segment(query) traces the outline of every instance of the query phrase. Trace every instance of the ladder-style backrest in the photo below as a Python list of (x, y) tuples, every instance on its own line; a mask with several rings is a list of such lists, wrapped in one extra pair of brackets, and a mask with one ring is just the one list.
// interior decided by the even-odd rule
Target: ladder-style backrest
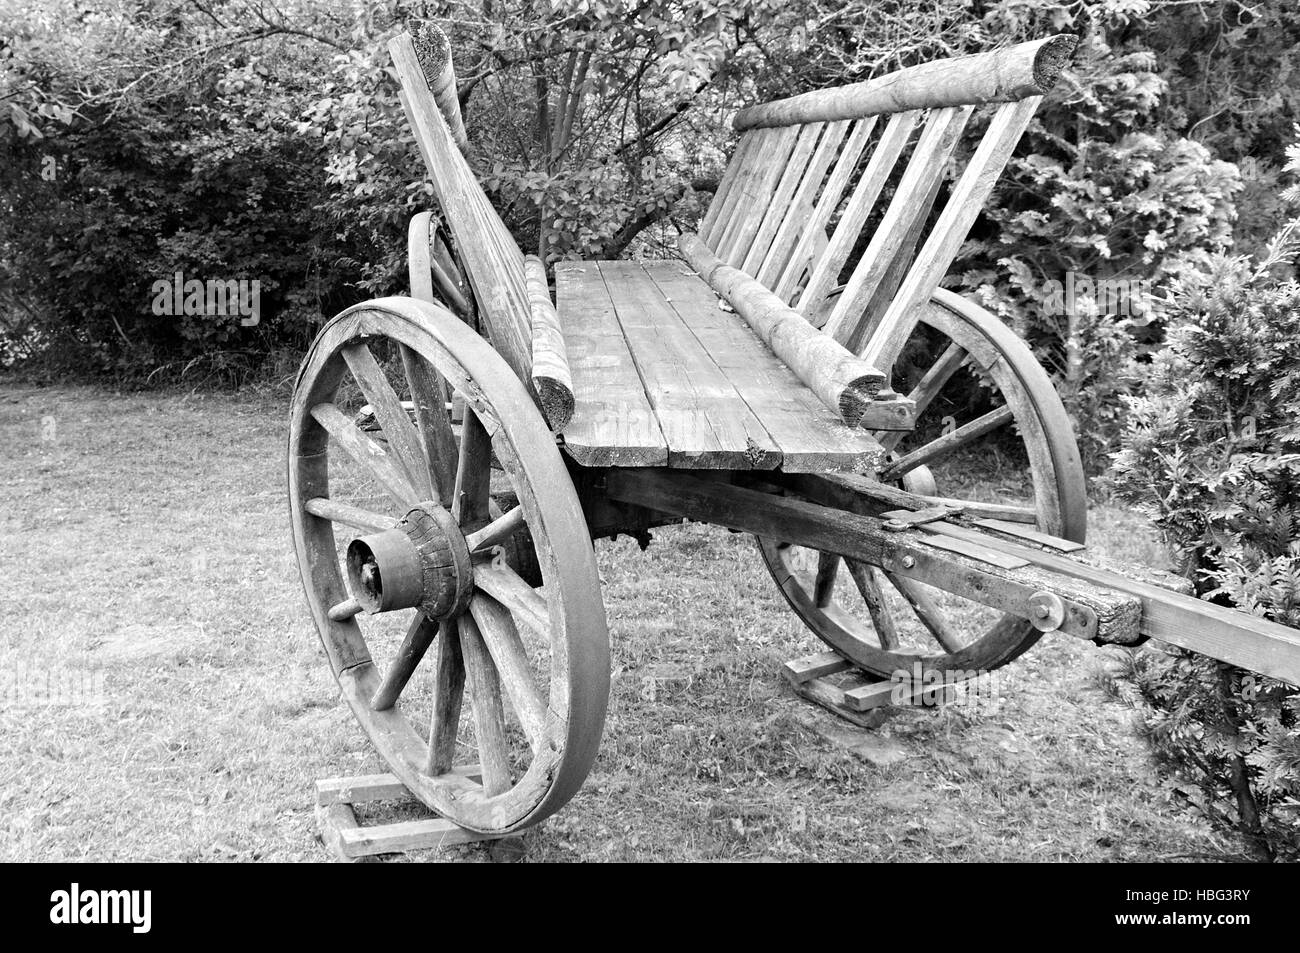
[[(928, 300), (951, 264), (1045, 92), (1052, 87), (1078, 41), (1073, 36), (1061, 35), (996, 51), (920, 65), (857, 84), (809, 93), (741, 110), (733, 125), (743, 134), (699, 230), (700, 237), (722, 261), (748, 273), (866, 362), (886, 370), (892, 365), (914, 327), (920, 306)], [(962, 165), (959, 145), (975, 110), (987, 104), (993, 111), (985, 132)], [(832, 295), (873, 217), (875, 225), (841, 293)], [(952, 181), (945, 203), (927, 233), (926, 226), (944, 181)], [(878, 200), (892, 184), (892, 196), (882, 210)]]

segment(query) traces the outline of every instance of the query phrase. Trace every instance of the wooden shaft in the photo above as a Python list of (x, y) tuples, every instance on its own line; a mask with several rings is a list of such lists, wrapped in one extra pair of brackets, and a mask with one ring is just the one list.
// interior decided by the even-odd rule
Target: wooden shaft
[(883, 372), (857, 358), (837, 343), (811, 326), (804, 318), (751, 276), (725, 264), (694, 234), (686, 233), (679, 238), (679, 248), (696, 272), (735, 309), (769, 346), (821, 400), (851, 426), (856, 426), (870, 405), (884, 378)]
[(740, 110), (732, 124), (738, 130), (860, 118), (871, 115), (994, 102), (1011, 102), (1050, 91), (1079, 41), (1074, 35), (1062, 34), (993, 51), (917, 65), (859, 83), (810, 92)]
[(525, 269), (527, 288), (532, 314), (532, 380), (541, 408), (552, 431), (561, 432), (572, 418), (575, 406), (572, 377), (566, 346), (556, 309), (551, 300), (544, 265), (538, 257), (525, 256)]
[(468, 148), (467, 136), (460, 109), (450, 43), (443, 31), (432, 23), (426, 22), (418, 27), (411, 36), (416, 57), (427, 84), (457, 146), (464, 152)]

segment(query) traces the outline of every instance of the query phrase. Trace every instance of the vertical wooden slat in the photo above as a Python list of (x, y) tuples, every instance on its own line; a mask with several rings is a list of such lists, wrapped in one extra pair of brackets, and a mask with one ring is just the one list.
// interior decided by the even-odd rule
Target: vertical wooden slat
[(776, 129), (761, 129), (747, 134), (740, 144), (744, 152), (739, 152), (733, 162), (738, 168), (724, 199), (719, 205), (719, 214), (712, 223), (708, 241), (711, 248), (716, 249), (735, 222), (735, 213), (746, 184), (755, 174), (755, 157), (760, 154), (777, 133)]
[(701, 223), (698, 233), (707, 241), (711, 239), (714, 228), (729, 197), (732, 189), (753, 143), (757, 133), (751, 131), (741, 137), (725, 170), (712, 200)]
[(815, 206), (815, 200), (826, 173), (849, 128), (847, 120), (828, 124), (823, 135), (775, 236), (755, 276), (766, 286), (772, 287), (780, 276)]
[(918, 318), (919, 308), (934, 293), (987, 199), (1028, 124), (1042, 97), (1031, 97), (1019, 102), (1001, 106), (996, 112), (984, 137), (956, 185), (936, 223), (882, 321), (879, 329), (866, 346), (865, 358), (880, 367), (890, 368), (911, 333)]
[(761, 222), (740, 267), (752, 275), (756, 275), (786, 214), (797, 188), (802, 181), (817, 141), (827, 124), (815, 123), (800, 127), (795, 143), (780, 179), (762, 214)]
[(851, 132), (804, 228), (774, 289), (778, 297), (787, 302), (793, 299), (800, 280), (810, 262), (818, 258), (826, 242), (826, 228), (856, 167), (876, 122), (876, 117), (870, 117), (856, 123)]
[[(918, 212), (920, 201), (942, 174), (973, 107), (950, 107), (932, 112), (899, 181), (893, 197), (825, 326), (825, 330), (842, 343), (850, 336), (842, 331), (845, 315), (859, 315), (874, 293)], [(841, 236), (839, 228), (832, 242), (833, 248), (819, 268), (820, 284), (813, 282), (801, 303), (805, 312), (815, 317), (814, 323), (820, 324), (826, 298), (845, 259), (829, 260), (851, 249), (870, 209), (858, 208), (852, 222), (847, 212), (840, 224), (845, 233)], [(868, 196), (874, 205), (880, 189)]]
[(776, 130), (769, 145), (750, 163), (754, 168), (754, 173), (743, 185), (736, 209), (732, 216), (732, 224), (719, 243), (717, 254), (723, 261), (734, 265), (743, 260), (757, 232), (761, 220), (780, 178), (799, 133), (798, 127), (783, 127)]

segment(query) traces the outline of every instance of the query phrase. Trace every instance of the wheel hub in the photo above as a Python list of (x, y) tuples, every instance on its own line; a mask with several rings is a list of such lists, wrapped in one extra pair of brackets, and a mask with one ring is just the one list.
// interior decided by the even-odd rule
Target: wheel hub
[(374, 613), (418, 607), (431, 619), (452, 618), (465, 610), (473, 590), (473, 574), (470, 556), (464, 536), (447, 510), (435, 503), (424, 503), (411, 508), (393, 529), (352, 539), (347, 548), (346, 566), (352, 596), (366, 613)]

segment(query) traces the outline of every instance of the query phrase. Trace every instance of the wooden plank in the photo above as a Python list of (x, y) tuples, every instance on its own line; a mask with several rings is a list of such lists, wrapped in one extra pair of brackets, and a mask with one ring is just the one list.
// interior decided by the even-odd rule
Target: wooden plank
[(754, 168), (750, 176), (737, 183), (740, 191), (730, 224), (717, 244), (717, 254), (720, 259), (738, 267), (747, 254), (774, 193), (799, 133), (795, 126), (777, 130), (761, 151), (756, 152), (750, 163)]
[(758, 229), (745, 254), (740, 269), (757, 276), (759, 268), (771, 247), (772, 242), (807, 171), (817, 141), (825, 127), (821, 122), (804, 126), (799, 129), (797, 138), (777, 184), (761, 213), (761, 219)]
[[(927, 303), (954, 259), (1042, 98), (1032, 97), (1000, 108), (991, 121), (988, 129), (957, 183), (887, 312), (866, 346), (864, 357), (884, 367), (892, 367), (915, 327), (921, 306)], [(843, 297), (835, 310), (846, 304)]]
[[(331, 778), (317, 780), (315, 784), (316, 804), (323, 806), (341, 803), (363, 804), (384, 800), (400, 800), (413, 798), (410, 791), (396, 776), (389, 773)], [(481, 778), (481, 770), (477, 764), (455, 766), (450, 773), (476, 781)]]
[(792, 685), (797, 685), (812, 679), (846, 671), (854, 667), (852, 663), (834, 651), (828, 651), (790, 660), (783, 664), (783, 674)]
[(719, 308), (717, 296), (697, 275), (678, 262), (645, 262), (641, 267), (731, 384), (774, 442), (781, 458), (781, 468), (787, 472), (828, 471), (874, 472), (883, 459), (876, 441), (867, 432), (844, 425), (757, 336), (743, 321)]
[(770, 435), (639, 262), (598, 262), (599, 268), (633, 359), (668, 446), (668, 466), (713, 469), (771, 469), (781, 464), (780, 452)]
[(458, 826), (451, 821), (441, 818), (429, 818), (417, 820), (339, 830), (338, 835), (342, 852), (348, 857), (372, 856), (377, 854), (400, 853), (420, 849), (433, 849), (494, 839), (500, 835), (475, 832)]
[(828, 124), (822, 136), (775, 235), (757, 271), (750, 271), (760, 282), (773, 290), (790, 259), (792, 253), (814, 211), (816, 200), (831, 162), (835, 157), (849, 129), (847, 121)]
[[(855, 352), (861, 350), (861, 318), (920, 215), (929, 209), (924, 199), (945, 171), (972, 111), (971, 106), (937, 110), (930, 116), (900, 180), (893, 197), (843, 292), (838, 298), (825, 326), (826, 332)], [(850, 235), (850, 242), (856, 240), (860, 225)], [(809, 297), (811, 306), (822, 299)]]
[(734, 206), (736, 201), (735, 182), (744, 174), (747, 167), (746, 157), (755, 146), (755, 140), (761, 137), (761, 133), (755, 132), (742, 135), (725, 170), (717, 191), (714, 196), (699, 227), (699, 232), (713, 248), (713, 240), (717, 237), (715, 233), (727, 219), (727, 215)]
[(1043, 533), (1020, 524), (992, 518), (976, 518), (971, 521), (976, 525), (1029, 542), (1048, 547), (1063, 552), (1077, 552), (1085, 549), (1084, 544)]
[(803, 275), (824, 253), (827, 241), (826, 229), (854, 172), (876, 122), (874, 117), (856, 123), (842, 149), (792, 252), (773, 288), (777, 296), (788, 304), (793, 301)]
[(857, 83), (810, 92), (740, 110), (732, 124), (737, 131), (822, 121), (853, 119), (880, 113), (894, 113), (910, 109), (936, 108), (992, 102), (1006, 102), (1041, 95), (1052, 88), (1078, 42), (1078, 36), (1061, 34), (992, 51), (920, 64)]
[(662, 466), (668, 464), (668, 448), (653, 408), (650, 404), (620, 326), (608, 290), (595, 263), (560, 262), (556, 266), (558, 310), (562, 319), (574, 385), (575, 408), (573, 417), (563, 432), (565, 452), (580, 464), (595, 467), (620, 466)]
[[(840, 273), (858, 239), (869, 214), (884, 187), (920, 116), (919, 112), (912, 111), (893, 116), (881, 136), (824, 252), (820, 255), (810, 280), (798, 303), (798, 308), (811, 318), (821, 314), (827, 297), (838, 282)], [(932, 116), (927, 131), (939, 125)], [(924, 134), (916, 151), (927, 141)]]

